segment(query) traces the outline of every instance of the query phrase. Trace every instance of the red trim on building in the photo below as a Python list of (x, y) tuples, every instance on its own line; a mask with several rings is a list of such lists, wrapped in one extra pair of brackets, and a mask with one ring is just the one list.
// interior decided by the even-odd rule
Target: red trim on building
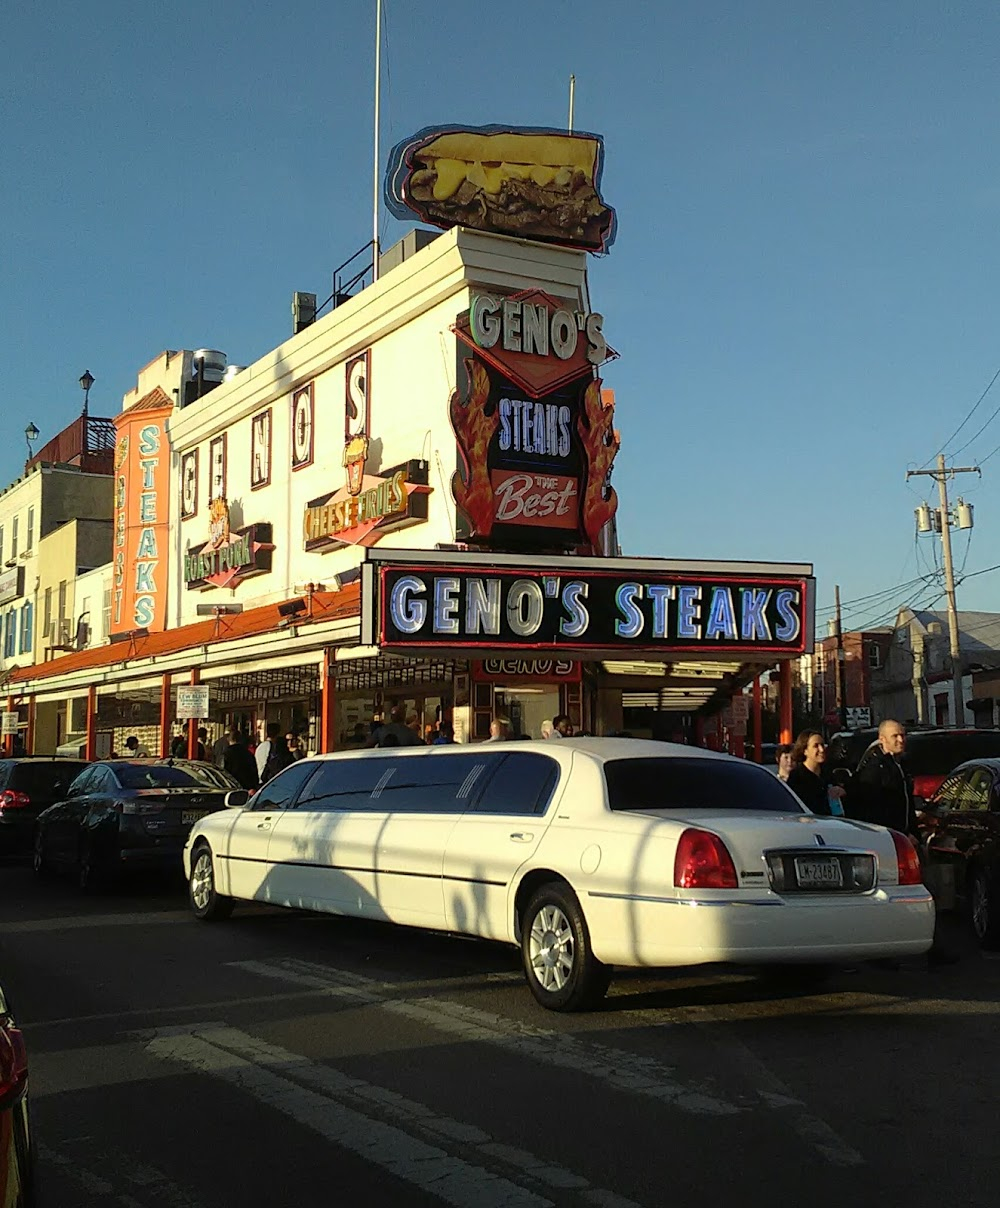
[[(64, 655), (46, 663), (20, 669), (12, 674), (10, 683), (27, 684), (83, 670), (96, 669), (136, 660), (179, 653), (185, 650), (227, 642), (280, 630), (282, 618), (276, 603), (232, 615), (226, 615), (158, 633), (136, 635), (128, 640)], [(308, 626), (310, 622), (346, 619), (360, 615), (360, 584), (350, 584), (337, 593), (317, 592), (312, 595), (312, 614), (296, 617), (296, 626)]]

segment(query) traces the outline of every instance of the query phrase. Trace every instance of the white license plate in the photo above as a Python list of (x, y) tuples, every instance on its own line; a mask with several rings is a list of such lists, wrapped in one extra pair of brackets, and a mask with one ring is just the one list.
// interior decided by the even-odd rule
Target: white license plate
[(183, 824), (193, 824), (208, 814), (209, 810), (195, 809), (183, 810), (181, 818)]
[(828, 857), (819, 859), (795, 858), (796, 878), (799, 888), (841, 888), (843, 884), (842, 870), (839, 861), (833, 858)]

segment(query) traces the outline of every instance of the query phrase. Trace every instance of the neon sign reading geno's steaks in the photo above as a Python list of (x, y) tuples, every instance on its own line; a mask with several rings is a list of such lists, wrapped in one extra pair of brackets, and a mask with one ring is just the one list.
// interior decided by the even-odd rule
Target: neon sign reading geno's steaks
[(380, 644), (387, 647), (460, 646), (494, 649), (536, 647), (648, 650), (705, 648), (738, 651), (800, 652), (811, 637), (811, 578), (718, 579), (684, 576), (667, 579), (599, 572), (581, 574), (429, 568), (381, 568), (377, 614)]

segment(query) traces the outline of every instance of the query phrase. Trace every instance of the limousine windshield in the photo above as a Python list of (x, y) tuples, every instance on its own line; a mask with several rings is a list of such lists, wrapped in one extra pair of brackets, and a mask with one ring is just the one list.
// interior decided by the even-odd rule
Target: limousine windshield
[(771, 773), (756, 765), (701, 758), (670, 757), (625, 759), (609, 761), (604, 766), (610, 809), (617, 811), (680, 809), (747, 809), (787, 814), (805, 812), (795, 796)]

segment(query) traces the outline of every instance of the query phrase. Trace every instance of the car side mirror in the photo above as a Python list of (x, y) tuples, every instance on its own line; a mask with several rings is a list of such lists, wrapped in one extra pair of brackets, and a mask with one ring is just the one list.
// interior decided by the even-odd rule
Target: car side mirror
[(247, 803), (251, 794), (247, 789), (238, 789), (227, 792), (224, 801), (225, 806), (231, 808), (243, 808)]

